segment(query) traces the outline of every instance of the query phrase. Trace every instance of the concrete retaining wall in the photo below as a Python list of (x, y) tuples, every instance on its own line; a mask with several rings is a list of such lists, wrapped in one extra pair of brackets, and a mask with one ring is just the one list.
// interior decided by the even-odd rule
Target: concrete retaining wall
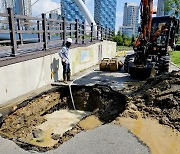
[[(6, 66), (0, 68), (0, 106), (5, 105), (7, 101), (11, 100), (17, 97), (33, 91), (38, 89), (51, 83), (58, 80), (62, 80), (62, 68), (61, 61), (59, 57), (58, 53), (57, 53), (46, 56), (22, 62)], [(101, 42), (84, 47), (79, 47), (70, 49), (69, 58), (70, 56), (71, 70), (72, 75), (90, 67), (96, 64), (104, 57), (110, 58), (115, 57), (116, 53), (116, 43), (108, 41)]]

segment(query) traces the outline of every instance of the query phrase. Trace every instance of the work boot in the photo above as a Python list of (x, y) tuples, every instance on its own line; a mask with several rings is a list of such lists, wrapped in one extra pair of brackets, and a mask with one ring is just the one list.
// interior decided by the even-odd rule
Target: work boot
[(70, 81), (70, 74), (71, 76), (70, 72), (68, 73), (67, 74), (67, 81)]
[(67, 77), (66, 73), (63, 73), (63, 82), (66, 83), (67, 83)]

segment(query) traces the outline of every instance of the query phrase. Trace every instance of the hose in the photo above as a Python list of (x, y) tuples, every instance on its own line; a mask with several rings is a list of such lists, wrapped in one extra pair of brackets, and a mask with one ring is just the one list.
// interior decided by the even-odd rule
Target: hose
[(69, 88), (70, 94), (71, 99), (74, 110), (76, 110), (76, 109), (73, 97), (72, 92), (71, 85), (72, 87), (73, 82), (91, 73), (94, 72), (94, 68), (92, 71), (90, 71), (83, 75), (75, 79), (69, 84)]

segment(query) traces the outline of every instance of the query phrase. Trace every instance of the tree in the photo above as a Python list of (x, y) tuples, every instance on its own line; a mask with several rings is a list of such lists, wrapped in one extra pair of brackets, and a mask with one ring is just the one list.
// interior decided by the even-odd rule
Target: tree
[(180, 12), (180, 4), (179, 0), (164, 0), (164, 9), (165, 11), (169, 11), (173, 10), (174, 13), (173, 13), (177, 18), (178, 16), (178, 15)]
[(116, 34), (113, 38), (113, 41), (117, 42), (117, 46), (131, 46), (131, 43), (132, 39), (127, 36), (123, 34), (122, 35), (120, 31), (118, 31), (117, 36)]

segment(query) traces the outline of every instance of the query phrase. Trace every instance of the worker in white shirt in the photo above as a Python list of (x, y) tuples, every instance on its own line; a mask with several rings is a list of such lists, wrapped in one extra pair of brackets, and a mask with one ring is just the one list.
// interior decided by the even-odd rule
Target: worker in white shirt
[(72, 39), (71, 38), (67, 38), (65, 45), (60, 51), (59, 55), (60, 55), (63, 67), (63, 80), (66, 84), (68, 80), (69, 82), (70, 80), (70, 74), (71, 76), (70, 71), (70, 63), (68, 55), (69, 51), (69, 49), (72, 43)]

